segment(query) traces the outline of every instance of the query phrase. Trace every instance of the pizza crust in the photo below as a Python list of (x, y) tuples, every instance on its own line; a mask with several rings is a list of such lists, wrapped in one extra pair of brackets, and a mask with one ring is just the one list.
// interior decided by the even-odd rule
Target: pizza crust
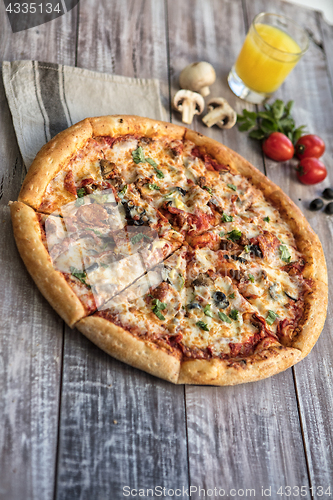
[(287, 369), (302, 359), (301, 352), (297, 349), (276, 345), (262, 351), (260, 353), (246, 358), (246, 363), (239, 361), (231, 362), (227, 360), (214, 359), (210, 360), (194, 360), (184, 361), (181, 367), (180, 375), (178, 381), (179, 384), (189, 384), (212, 385), (222, 386), (227, 385), (236, 385), (242, 383), (252, 382), (269, 377)]
[[(135, 116), (118, 115), (88, 118), (60, 133), (41, 149), (30, 168), (23, 185), (17, 202), (11, 205), (15, 238), (22, 258), (40, 290), (63, 319), (72, 327), (77, 322), (77, 327), (98, 346), (116, 358), (166, 380), (176, 383), (230, 385), (257, 380), (273, 375), (293, 365), (309, 353), (319, 336), (325, 322), (327, 303), (327, 274), (324, 254), (319, 240), (300, 210), (283, 191), (240, 155), (216, 141), (194, 131), (172, 124)], [(89, 138), (103, 136), (122, 136), (127, 134), (156, 138), (187, 139), (193, 141), (204, 152), (211, 155), (220, 163), (229, 165), (231, 173), (243, 175), (258, 189), (262, 191), (266, 199), (276, 208), (292, 230), (298, 247), (306, 259), (304, 277), (313, 281), (313, 291), (305, 299), (305, 313), (290, 346), (271, 346), (266, 350), (249, 357), (246, 364), (217, 359), (209, 360), (185, 360), (181, 366), (180, 356), (168, 352), (152, 343), (137, 338), (125, 330), (100, 317), (94, 316), (86, 317), (86, 311), (61, 274), (54, 269), (49, 256), (42, 242), (36, 213), (28, 205), (37, 210), (41, 203), (48, 184), (61, 170)]]
[(76, 326), (81, 332), (95, 344), (103, 350), (117, 359), (165, 380), (176, 383), (178, 379), (180, 370), (180, 356), (167, 351), (160, 348), (151, 342), (142, 340), (133, 336), (131, 333), (101, 317), (95, 316), (90, 316), (79, 321)]
[(41, 292), (51, 305), (70, 327), (73, 327), (76, 322), (87, 314), (81, 302), (70, 288), (62, 274), (55, 270), (50, 257), (42, 242), (40, 227), (35, 211), (28, 206), (20, 202), (12, 202), (10, 205), (14, 235), (19, 252), (26, 267)]
[(47, 187), (50, 182), (62, 168), (65, 162), (69, 160), (76, 151), (84, 146), (85, 142), (92, 136), (92, 127), (89, 120), (86, 119), (57, 134), (54, 138), (42, 147), (29, 169), (22, 186), (18, 199), (18, 201), (25, 203), (35, 209), (39, 207)]

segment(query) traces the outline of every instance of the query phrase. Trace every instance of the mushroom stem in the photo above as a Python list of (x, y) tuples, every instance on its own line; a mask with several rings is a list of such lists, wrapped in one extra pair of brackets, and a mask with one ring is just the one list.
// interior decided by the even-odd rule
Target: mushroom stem
[(189, 101), (184, 102), (182, 106), (182, 122), (186, 124), (191, 124), (196, 110), (196, 103), (197, 102), (188, 100)]
[(209, 128), (218, 123), (221, 119), (221, 108), (219, 107), (215, 107), (217, 108), (212, 109), (209, 113), (202, 118), (202, 120), (205, 124)]
[(200, 89), (200, 94), (204, 97), (205, 97), (210, 94), (210, 90), (208, 86), (205, 86)]

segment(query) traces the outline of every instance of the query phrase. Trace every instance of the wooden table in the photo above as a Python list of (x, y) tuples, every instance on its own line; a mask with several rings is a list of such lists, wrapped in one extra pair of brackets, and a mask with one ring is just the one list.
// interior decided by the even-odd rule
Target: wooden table
[[(322, 335), (310, 355), (292, 369), (261, 382), (226, 388), (175, 386), (118, 362), (102, 352), (75, 330), (71, 332), (37, 290), (20, 259), (14, 243), (7, 204), (17, 196), (25, 171), (19, 151), (1, 79), (0, 85), (1, 251), (0, 422), (0, 500), (59, 499), (119, 500), (131, 489), (144, 489), (145, 498), (152, 498), (147, 488), (166, 487), (165, 496), (156, 489), (154, 498), (186, 498), (189, 486), (206, 489), (206, 495), (225, 492), (225, 497), (286, 498), (298, 498), (297, 489), (303, 498), (333, 498), (333, 375), (332, 304)], [(160, 79), (163, 105), (170, 110), (170, 98), (177, 89), (179, 72), (187, 63), (205, 59), (215, 66), (218, 78), (212, 89), (213, 95), (225, 96), (238, 112), (254, 107), (237, 99), (228, 88), (226, 77), (239, 51), (250, 21), (260, 11), (284, 13), (306, 27), (311, 37), (310, 49), (276, 95), (284, 100), (295, 99), (294, 116), (298, 124), (307, 123), (309, 132), (317, 133), (326, 141), (327, 149), (324, 158), (331, 179), (319, 186), (307, 187), (297, 183), (290, 164), (277, 164), (263, 157), (259, 146), (237, 130), (206, 129), (197, 119), (192, 127), (238, 151), (287, 192), (304, 213), (322, 241), (329, 269), (332, 269), (333, 241), (333, 217), (308, 210), (308, 203), (333, 182), (333, 28), (325, 23), (320, 13), (276, 0), (82, 0), (73, 10), (48, 24), (13, 34), (5, 14), (4, 4), (0, 0), (0, 48), (3, 60), (30, 59), (67, 64), (100, 71), (136, 77), (154, 77)], [(192, 499), (204, 498), (203, 493), (192, 489)], [(171, 120), (179, 124), (179, 116), (170, 111)]]

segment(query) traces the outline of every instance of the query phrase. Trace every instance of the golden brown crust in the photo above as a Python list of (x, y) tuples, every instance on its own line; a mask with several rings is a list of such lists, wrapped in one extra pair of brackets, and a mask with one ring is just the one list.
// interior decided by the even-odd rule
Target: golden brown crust
[(328, 286), (324, 283), (320, 281), (314, 281), (312, 285), (312, 291), (306, 296), (304, 312), (297, 329), (298, 333), (291, 343), (293, 347), (300, 350), (303, 358), (309, 354), (316, 342), (324, 326), (326, 315), (328, 299)]
[(153, 137), (157, 138), (162, 137), (166, 137), (176, 139), (183, 139), (186, 128), (169, 123), (136, 116), (126, 115), (115, 115), (113, 116), (104, 116), (93, 118), (89, 118), (93, 131), (93, 137), (104, 136), (119, 136), (128, 134), (133, 135), (137, 134), (147, 137)]
[(89, 138), (92, 137), (92, 128), (89, 121), (86, 119), (59, 133), (41, 149), (30, 167), (21, 189), (18, 200), (36, 209), (40, 206), (43, 197), (46, 189), (49, 183), (62, 168), (65, 161), (70, 159), (73, 154), (82, 147)]
[(180, 368), (180, 358), (156, 346), (154, 343), (136, 338), (131, 333), (101, 317), (95, 316), (91, 316), (83, 319), (76, 324), (76, 327), (94, 343), (103, 350), (117, 359), (151, 374), (177, 384)]
[(71, 327), (86, 314), (85, 310), (80, 301), (71, 289), (62, 275), (57, 271), (54, 268), (49, 255), (42, 242), (40, 227), (36, 214), (33, 209), (20, 202), (14, 202), (10, 204), (14, 235), (18, 250), (27, 269), (41, 292), (48, 301), (57, 312), (66, 322)]
[(235, 385), (260, 380), (269, 377), (287, 369), (299, 361), (302, 357), (301, 352), (296, 349), (276, 345), (268, 348), (255, 355), (246, 358), (246, 362), (215, 359), (209, 360), (190, 360), (182, 363), (178, 384), (195, 384), (224, 386), (225, 385)]

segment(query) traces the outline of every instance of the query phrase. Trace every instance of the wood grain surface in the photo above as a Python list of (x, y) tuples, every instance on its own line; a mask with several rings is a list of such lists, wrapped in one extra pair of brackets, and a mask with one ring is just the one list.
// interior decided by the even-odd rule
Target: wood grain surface
[[(271, 498), (287, 498), (277, 493), (279, 487), (305, 487), (303, 498), (331, 498), (320, 491), (329, 487), (333, 496), (333, 378), (332, 301), (325, 328), (312, 353), (296, 367), (267, 380), (235, 387), (177, 387), (125, 365), (107, 356), (75, 330), (66, 327), (36, 289), (17, 253), (9, 219), (8, 200), (16, 199), (25, 171), (18, 149), (1, 79), (0, 84), (0, 200), (2, 235), (0, 242), (1, 281), (0, 390), (0, 500), (124, 499), (123, 486), (133, 489), (160, 487), (186, 489), (190, 486), (240, 490), (234, 497), (242, 498), (241, 490), (256, 489), (255, 498), (268, 498), (261, 490), (271, 488)], [(309, 50), (278, 92), (275, 97), (295, 101), (294, 114), (297, 124), (307, 124), (309, 133), (318, 133), (328, 145), (324, 158), (331, 177), (319, 186), (303, 186), (294, 178), (294, 161), (281, 165), (264, 158), (259, 145), (235, 128), (229, 131), (205, 128), (199, 119), (194, 119), (193, 128), (223, 143), (242, 154), (284, 190), (302, 210), (322, 241), (330, 270), (332, 269), (333, 229), (332, 217), (308, 210), (309, 202), (327, 186), (332, 186), (333, 152), (333, 30), (317, 12), (275, 0), (82, 0), (69, 13), (43, 26), (13, 34), (0, 0), (0, 51), (4, 60), (35, 59), (139, 78), (158, 78), (167, 119), (180, 124), (180, 115), (171, 110), (170, 100), (178, 88), (179, 72), (190, 62), (206, 60), (212, 63), (217, 73), (217, 81), (211, 88), (211, 96), (224, 96), (237, 111), (255, 108), (235, 97), (227, 86), (227, 75), (242, 45), (246, 31), (254, 15), (261, 11), (284, 13), (306, 27), (311, 40)], [(204, 497), (192, 489), (194, 500)], [(294, 488), (291, 498), (299, 498)], [(162, 498), (176, 498), (169, 493)]]

